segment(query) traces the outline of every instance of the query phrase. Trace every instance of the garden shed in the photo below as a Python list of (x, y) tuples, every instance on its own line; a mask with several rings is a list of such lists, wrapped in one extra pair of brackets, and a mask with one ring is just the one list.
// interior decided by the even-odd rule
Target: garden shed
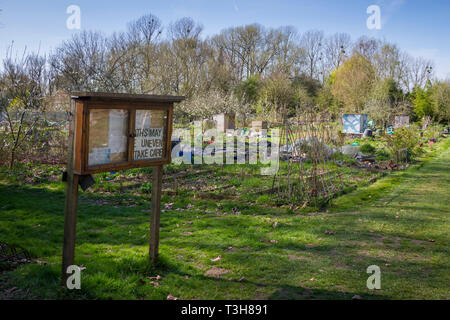
[(343, 129), (343, 133), (354, 134), (363, 134), (364, 132), (367, 127), (368, 115), (366, 114), (343, 114), (342, 117)]
[(252, 129), (257, 132), (259, 132), (263, 130), (267, 130), (268, 128), (268, 126), (267, 121), (252, 121)]
[(220, 132), (224, 132), (228, 129), (235, 129), (235, 114), (229, 113), (231, 114), (223, 113), (222, 114), (214, 115), (213, 118), (217, 125), (216, 129)]
[(394, 129), (395, 129), (403, 127), (408, 126), (410, 122), (410, 120), (409, 116), (395, 116), (394, 125)]

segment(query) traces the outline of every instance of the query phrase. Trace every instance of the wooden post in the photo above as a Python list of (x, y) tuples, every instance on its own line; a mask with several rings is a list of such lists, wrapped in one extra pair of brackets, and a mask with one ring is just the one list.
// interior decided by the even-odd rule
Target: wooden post
[(151, 203), (150, 235), (149, 258), (151, 263), (156, 263), (158, 258), (159, 237), (160, 221), (161, 198), (162, 182), (162, 178), (163, 166), (154, 166), (153, 169), (152, 194)]
[(64, 234), (63, 252), (62, 271), (62, 284), (65, 288), (68, 275), (66, 274), (67, 269), (70, 265), (74, 265), (75, 249), (76, 225), (76, 219), (78, 200), (78, 188), (79, 176), (72, 173), (67, 174), (67, 183), (66, 194), (65, 211)]
[(78, 200), (78, 190), (79, 176), (73, 173), (74, 142), (75, 116), (75, 108), (73, 107), (71, 111), (72, 113), (70, 118), (68, 152), (67, 175), (67, 179), (66, 194), (64, 214), (65, 218), (64, 225), (64, 239), (63, 246), (62, 269), (62, 285), (66, 288), (67, 274), (67, 266), (74, 265), (75, 247), (76, 219)]

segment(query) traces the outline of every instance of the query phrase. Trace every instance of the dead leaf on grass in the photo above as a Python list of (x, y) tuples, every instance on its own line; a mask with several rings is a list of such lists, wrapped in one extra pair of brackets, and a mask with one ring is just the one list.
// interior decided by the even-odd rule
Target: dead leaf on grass
[(220, 277), (220, 276), (229, 272), (230, 272), (230, 270), (221, 268), (213, 267), (205, 272), (205, 275), (209, 276)]
[(169, 209), (168, 210), (172, 209), (173, 203), (165, 203), (164, 205), (165, 209)]

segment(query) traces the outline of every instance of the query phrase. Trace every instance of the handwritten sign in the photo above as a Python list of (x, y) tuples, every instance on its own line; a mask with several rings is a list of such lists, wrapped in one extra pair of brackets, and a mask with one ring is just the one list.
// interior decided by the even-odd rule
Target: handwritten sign
[(151, 129), (137, 129), (136, 132), (135, 144), (134, 155), (134, 160), (143, 160), (159, 158), (163, 158), (163, 128), (155, 128)]
[(134, 160), (148, 160), (162, 158), (164, 157), (164, 121), (163, 123), (164, 113), (156, 110), (137, 110), (136, 113), (135, 138), (134, 147)]

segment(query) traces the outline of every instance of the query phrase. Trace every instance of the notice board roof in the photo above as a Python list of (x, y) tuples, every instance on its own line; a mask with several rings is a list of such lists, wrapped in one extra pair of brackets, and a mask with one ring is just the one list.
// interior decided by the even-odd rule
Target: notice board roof
[(140, 94), (113, 93), (96, 92), (71, 92), (71, 98), (75, 100), (85, 100), (108, 101), (114, 100), (119, 101), (126, 101), (131, 102), (135, 101), (148, 102), (171, 102), (171, 103), (184, 101), (185, 97), (181, 96), (154, 95)]

